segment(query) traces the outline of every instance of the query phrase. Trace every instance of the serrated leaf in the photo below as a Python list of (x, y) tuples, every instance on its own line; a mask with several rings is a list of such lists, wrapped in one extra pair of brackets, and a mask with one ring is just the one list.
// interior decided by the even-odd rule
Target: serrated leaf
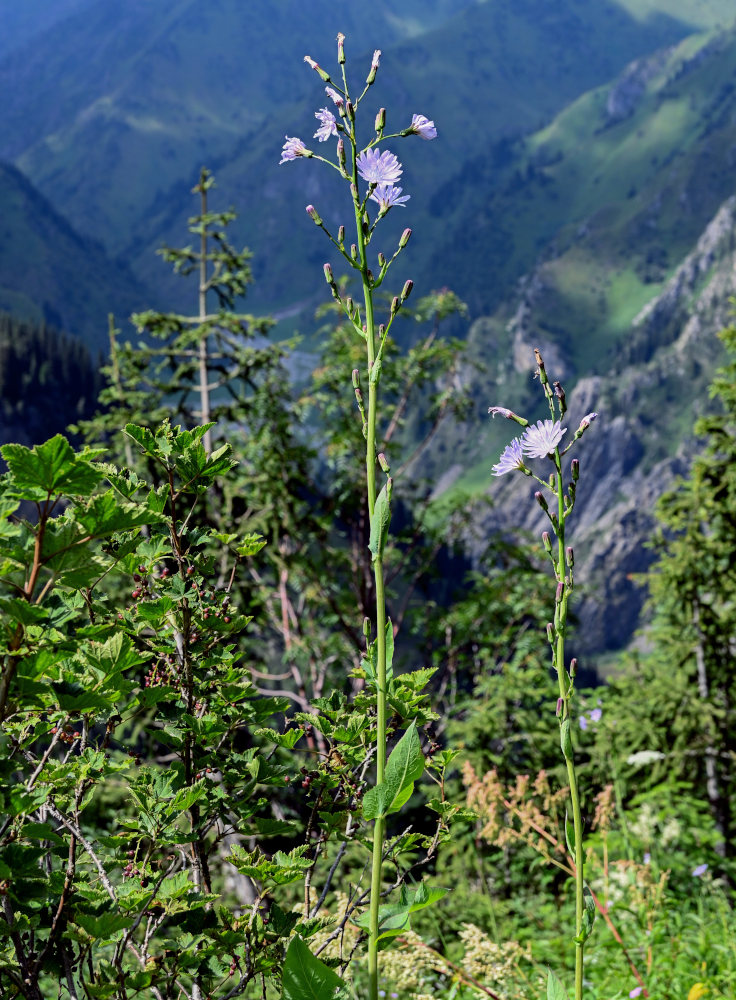
[(345, 983), (334, 971), (313, 955), (301, 937), (296, 935), (289, 944), (284, 962), (282, 978), (282, 1000), (332, 1000), (337, 991), (345, 988)]
[(102, 474), (88, 462), (76, 455), (66, 438), (61, 435), (57, 435), (47, 441), (30, 449), (20, 444), (7, 444), (0, 449), (13, 477), (13, 487), (33, 500), (40, 495), (75, 494), (89, 494), (102, 479)]
[(412, 794), (415, 781), (420, 778), (424, 770), (424, 759), (415, 723), (412, 723), (392, 752), (387, 763), (383, 782), (367, 791), (363, 799), (363, 810), (364, 818), (369, 820), (384, 816), (401, 808)]
[(547, 1000), (568, 1000), (568, 995), (563, 985), (551, 969), (548, 969), (547, 992)]

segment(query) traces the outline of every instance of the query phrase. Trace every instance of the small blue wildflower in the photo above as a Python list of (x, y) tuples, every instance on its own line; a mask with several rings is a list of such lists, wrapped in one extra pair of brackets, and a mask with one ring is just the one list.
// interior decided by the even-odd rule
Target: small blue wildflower
[(408, 201), (411, 196), (401, 196), (402, 188), (393, 186), (386, 184), (379, 184), (373, 192), (370, 197), (379, 204), (381, 213), (385, 213), (390, 208), (396, 205), (401, 207), (405, 207), (404, 203)]
[(317, 112), (315, 112), (315, 116), (321, 123), (319, 128), (313, 136), (321, 142), (325, 142), (332, 135), (338, 135), (337, 131), (336, 120), (334, 114), (326, 108), (322, 108)]
[(500, 457), (499, 462), (492, 467), (492, 475), (496, 476), (500, 476), (517, 469), (524, 469), (524, 463), (522, 449), (522, 440), (516, 437), (504, 450)]
[(708, 863), (704, 863), (693, 869), (692, 874), (693, 877), (702, 877), (708, 869)]
[(601, 720), (602, 714), (602, 708), (595, 708), (590, 712), (589, 717), (591, 722), (597, 722)]
[(286, 141), (282, 150), (282, 158), (279, 162), (280, 165), (288, 161), (294, 160), (299, 157), (312, 155), (299, 137), (291, 137), (285, 136)]
[(635, 998), (640, 996), (643, 991), (643, 986), (638, 986), (630, 991), (629, 996), (632, 1000)]
[(567, 429), (561, 427), (561, 422), (548, 419), (544, 421), (539, 420), (535, 425), (531, 425), (525, 430), (521, 440), (524, 454), (534, 458), (543, 458), (553, 452), (560, 442)]
[(414, 114), (412, 118), (412, 122), (410, 128), (411, 132), (418, 135), (425, 140), (431, 140), (437, 137), (437, 130), (433, 121), (426, 118), (426, 116)]
[(361, 178), (370, 184), (383, 185), (390, 185), (398, 181), (403, 171), (401, 165), (396, 156), (388, 151), (379, 153), (377, 149), (369, 149), (360, 153), (357, 159), (357, 168)]

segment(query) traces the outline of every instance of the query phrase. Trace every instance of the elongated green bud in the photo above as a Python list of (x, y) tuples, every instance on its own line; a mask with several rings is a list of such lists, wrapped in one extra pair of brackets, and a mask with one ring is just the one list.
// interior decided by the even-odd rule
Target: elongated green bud
[(385, 255), (381, 252), (379, 252), (378, 255), (378, 261), (379, 265), (382, 269), (385, 267), (386, 263), (386, 259)]
[(547, 553), (552, 554), (552, 546), (549, 533), (545, 530), (542, 534), (542, 539), (544, 548)]
[(564, 594), (564, 583), (560, 580), (557, 585), (555, 597), (555, 601), (558, 605), (562, 601)]
[(313, 205), (309, 204), (311, 205), (306, 206), (306, 212), (315, 223), (316, 225), (321, 226), (322, 224), (322, 220), (319, 214)]
[(388, 462), (384, 453), (379, 453), (377, 457), (381, 469), (384, 473), (388, 474), (390, 471), (390, 467)]
[(337, 37), (338, 49), (338, 62), (341, 66), (345, 64), (346, 60), (344, 49), (344, 43), (345, 37), (343, 33), (338, 33)]
[(352, 383), (355, 388), (359, 388), (360, 382), (360, 374), (358, 369), (352, 369)]
[(366, 79), (366, 83), (368, 86), (372, 85), (375, 80), (381, 54), (381, 50), (374, 50), (370, 71)]
[(364, 617), (363, 624), (363, 633), (366, 638), (370, 637), (371, 631), (371, 621), (369, 617)]
[(357, 245), (353, 243), (351, 246), (350, 253), (352, 260), (357, 261), (358, 255), (358, 250)]
[(549, 508), (546, 500), (544, 496), (541, 491), (536, 491), (534, 495), (537, 502), (542, 509), (547, 512)]
[(348, 100), (346, 103), (346, 110), (348, 118), (352, 121), (356, 120), (355, 119), (355, 109), (352, 101)]
[(571, 463), (571, 473), (573, 482), (577, 482), (579, 478), (579, 459), (573, 459)]
[(351, 194), (355, 203), (359, 204), (360, 199), (359, 198), (359, 194), (358, 189), (355, 183), (351, 182), (350, 186)]
[(574, 568), (574, 555), (573, 548), (569, 545), (566, 549), (566, 563), (569, 568)]
[(394, 315), (399, 311), (400, 305), (400, 301), (398, 297), (393, 297), (391, 305), (391, 314)]
[(385, 326), (384, 324), (380, 324), (378, 330), (379, 341), (380, 340), (382, 340), (385, 334)]
[(554, 644), (555, 635), (554, 630), (554, 626), (551, 622), (547, 624), (546, 629), (548, 641), (550, 645)]
[(401, 300), (402, 304), (409, 296), (413, 288), (413, 280), (410, 279), (405, 282), (401, 295)]
[(334, 284), (334, 279), (332, 269), (330, 263), (324, 263), (323, 269), (326, 281), (330, 285)]
[(338, 163), (342, 171), (344, 172), (346, 168), (346, 159), (344, 143), (341, 137), (337, 144), (337, 153)]
[(386, 114), (386, 108), (381, 108), (377, 114), (375, 120), (375, 132), (380, 133), (385, 128)]
[(311, 68), (317, 72), (320, 77), (325, 83), (331, 83), (331, 78), (329, 74), (319, 66), (320, 65), (308, 55), (304, 57), (304, 61), (309, 64)]
[(571, 680), (575, 678), (576, 676), (578, 664), (577, 658), (573, 658), (570, 664), (570, 668), (569, 672)]
[(349, 314), (352, 318), (354, 311), (354, 301), (351, 296), (346, 299), (345, 304)]
[(341, 246), (344, 244), (345, 232), (345, 227), (346, 226), (342, 225), (338, 228), (337, 241)]
[(411, 228), (406, 228), (403, 232), (399, 241), (399, 247), (402, 249), (407, 245), (411, 236), (412, 232)]

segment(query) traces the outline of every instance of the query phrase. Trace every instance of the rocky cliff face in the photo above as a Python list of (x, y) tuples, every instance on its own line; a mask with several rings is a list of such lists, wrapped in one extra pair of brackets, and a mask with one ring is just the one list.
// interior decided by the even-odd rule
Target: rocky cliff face
[[(584, 414), (597, 410), (599, 417), (575, 449), (582, 465), (578, 497), (569, 528), (576, 554), (576, 576), (579, 586), (575, 612), (579, 620), (574, 641), (577, 650), (593, 658), (603, 650), (621, 649), (629, 644), (640, 621), (645, 592), (631, 577), (646, 570), (654, 557), (645, 544), (654, 529), (656, 500), (680, 476), (687, 475), (688, 461), (695, 447), (691, 431), (694, 418), (708, 406), (706, 388), (723, 356), (716, 333), (733, 319), (729, 298), (736, 293), (736, 196), (723, 204), (695, 247), (662, 290), (637, 316), (614, 369), (604, 376), (581, 378), (568, 395), (570, 435)], [(496, 502), (483, 527), (487, 530), (516, 526), (539, 536), (546, 522), (533, 498), (535, 482), (518, 474), (490, 481), (489, 491)], [(532, 344), (520, 344), (522, 323), (514, 329), (514, 354), (518, 358), (523, 352), (533, 365)], [(554, 357), (545, 358), (548, 373), (555, 378)]]

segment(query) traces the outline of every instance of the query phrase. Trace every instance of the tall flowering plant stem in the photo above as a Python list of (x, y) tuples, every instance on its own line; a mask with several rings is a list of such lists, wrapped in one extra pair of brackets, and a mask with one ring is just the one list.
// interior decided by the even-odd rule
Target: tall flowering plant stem
[[(414, 726), (408, 731), (407, 768), (400, 789), (386, 778), (387, 720), (386, 699), (393, 647), (392, 623), (387, 619), (384, 578), (384, 554), (390, 523), (393, 482), (387, 457), (377, 453), (377, 425), (379, 413), (379, 391), (384, 350), (392, 324), (412, 290), (413, 282), (406, 280), (400, 295), (393, 298), (385, 321), (377, 323), (375, 293), (411, 237), (411, 229), (405, 229), (391, 257), (378, 252), (376, 269), (369, 266), (369, 248), (379, 222), (394, 208), (405, 207), (409, 198), (398, 185), (403, 169), (395, 154), (381, 145), (388, 140), (415, 135), (429, 141), (438, 135), (433, 122), (421, 115), (414, 115), (411, 124), (397, 133), (386, 133), (386, 110), (381, 108), (375, 117), (373, 134), (364, 145), (358, 139), (358, 111), (376, 78), (381, 52), (376, 50), (358, 96), (351, 92), (347, 76), (343, 34), (337, 38), (340, 81), (336, 81), (308, 55), (305, 60), (324, 82), (325, 92), (334, 110), (324, 106), (314, 114), (320, 125), (313, 137), (322, 144), (335, 139), (334, 159), (316, 154), (298, 137), (286, 137), (280, 163), (302, 158), (317, 158), (337, 171), (349, 189), (354, 218), (355, 242), (348, 244), (343, 224), (332, 234), (313, 205), (305, 209), (315, 224), (323, 230), (338, 253), (360, 281), (363, 302), (361, 306), (340, 291), (329, 262), (324, 265), (325, 278), (334, 298), (343, 308), (356, 333), (365, 342), (368, 391), (366, 402), (361, 386), (361, 372), (356, 368), (351, 375), (366, 444), (365, 461), (366, 492), (370, 527), (370, 547), (375, 587), (376, 787), (364, 799), (364, 818), (374, 821), (369, 920), (369, 999), (378, 1000), (378, 947), (383, 858), (387, 815), (400, 807), (424, 766)], [(378, 471), (386, 478), (378, 490)], [(366, 636), (370, 636), (370, 622), (365, 625)]]
[[(579, 459), (571, 459), (570, 480), (565, 484), (563, 459), (596, 417), (597, 413), (589, 413), (582, 418), (574, 436), (561, 451), (561, 445), (568, 428), (561, 426), (567, 412), (565, 392), (559, 381), (550, 383), (541, 354), (535, 349), (536, 373), (549, 406), (550, 418), (535, 424), (503, 407), (493, 406), (488, 412), (515, 421), (524, 428), (523, 433), (509, 444), (492, 470), (494, 477), (517, 471), (535, 479), (541, 487), (534, 496), (549, 522), (556, 542), (554, 547), (549, 530), (542, 533), (543, 547), (553, 567), (555, 582), (554, 615), (546, 630), (559, 689), (556, 711), (560, 730), (560, 743), (567, 770), (573, 826), (573, 844), (566, 829), (565, 834), (574, 863), (576, 912), (575, 927), (575, 1000), (582, 1000), (584, 949), (592, 928), (596, 910), (594, 898), (584, 879), (583, 826), (572, 739), (572, 705), (577, 664), (574, 658), (567, 665), (565, 656), (569, 603), (574, 586), (574, 553), (566, 538), (566, 525), (574, 507), (579, 476)], [(530, 458), (551, 461), (554, 468), (547, 480), (539, 477), (528, 464)], [(550, 970), (548, 997), (560, 1000), (565, 996), (564, 987)]]

